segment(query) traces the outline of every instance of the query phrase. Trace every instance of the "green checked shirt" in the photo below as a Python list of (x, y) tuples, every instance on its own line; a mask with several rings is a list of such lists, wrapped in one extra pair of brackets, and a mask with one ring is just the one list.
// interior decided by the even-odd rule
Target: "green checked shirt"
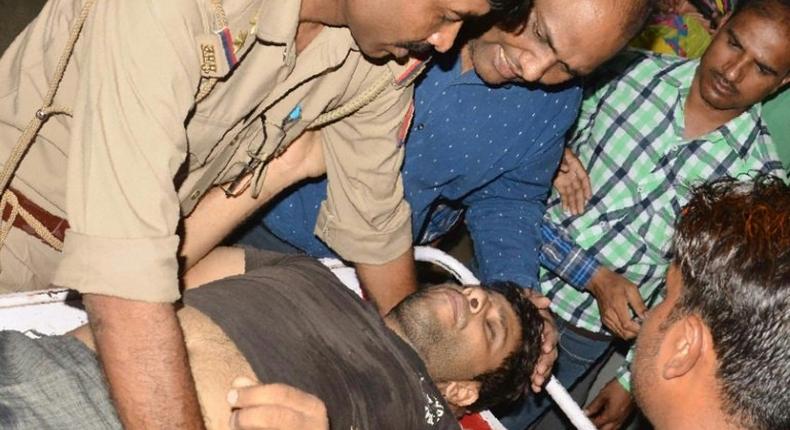
[[(761, 119), (759, 105), (704, 136), (689, 141), (683, 138), (685, 104), (698, 62), (629, 50), (605, 66), (597, 81), (605, 84), (588, 89), (570, 146), (587, 169), (592, 186), (593, 195), (584, 213), (576, 217), (564, 214), (556, 191), (550, 199), (546, 216), (598, 262), (623, 275), (637, 285), (648, 307), (655, 303), (670, 260), (669, 248), (676, 216), (688, 200), (691, 187), (697, 183), (728, 175), (735, 177), (767, 171), (785, 178), (775, 148)], [(540, 277), (540, 291), (552, 300), (552, 309), (560, 319), (590, 331), (609, 333), (602, 325), (597, 303), (592, 295), (584, 289), (585, 285), (572, 285), (543, 268)]]

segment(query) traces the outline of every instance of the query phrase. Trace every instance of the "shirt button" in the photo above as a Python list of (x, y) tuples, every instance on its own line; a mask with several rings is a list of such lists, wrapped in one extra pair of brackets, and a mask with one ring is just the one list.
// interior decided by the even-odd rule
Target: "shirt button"
[(416, 126), (416, 128), (419, 132), (420, 131), (424, 129), (425, 125), (424, 123), (421, 123)]
[(193, 192), (190, 197), (191, 200), (194, 200), (198, 199), (201, 195), (201, 191), (199, 190), (197, 190)]

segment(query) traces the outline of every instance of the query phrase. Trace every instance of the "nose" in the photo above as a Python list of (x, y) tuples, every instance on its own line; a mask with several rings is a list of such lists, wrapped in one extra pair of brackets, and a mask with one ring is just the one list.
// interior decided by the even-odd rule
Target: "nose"
[(531, 51), (533, 52), (525, 51), (519, 58), (519, 63), (521, 70), (521, 78), (528, 82), (539, 82), (544, 76), (556, 63), (556, 58), (553, 52), (547, 49), (545, 50)]
[(740, 57), (739, 58), (727, 65), (723, 73), (725, 78), (732, 83), (736, 83), (740, 82), (748, 65), (748, 59)]
[(436, 51), (442, 53), (446, 52), (452, 47), (454, 42), (463, 23), (464, 22), (452, 22), (442, 26), (439, 30), (429, 36), (426, 41), (433, 46)]
[(474, 315), (479, 313), (484, 310), (488, 302), (488, 294), (483, 288), (479, 287), (470, 287), (463, 290), (463, 294), (466, 296), (468, 305), (469, 305), (470, 313)]

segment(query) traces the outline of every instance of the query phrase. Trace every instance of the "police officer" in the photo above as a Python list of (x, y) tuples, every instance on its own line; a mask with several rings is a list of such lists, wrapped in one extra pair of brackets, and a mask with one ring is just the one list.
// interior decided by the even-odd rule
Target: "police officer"
[(31, 289), (53, 284), (82, 292), (100, 355), (122, 421), (128, 427), (200, 428), (202, 424), (172, 303), (179, 298), (176, 228), (211, 186), (219, 184), (228, 196), (247, 195), (259, 204), (264, 202), (266, 166), (307, 129), (315, 128), (330, 186), (316, 230), (331, 246), (368, 265), (371, 273), (391, 263), (411, 267), (408, 205), (404, 203), (398, 171), (403, 154), (396, 137), (410, 111), (411, 79), (419, 70), (412, 62), (396, 63), (392, 58), (405, 59), (410, 49), (431, 45), (442, 52), (450, 47), (464, 17), (486, 14), (493, 5), (505, 11), (519, 2), (486, 0), (328, 0), (175, 0), (163, 2), (134, 1), (52, 0), (0, 58), (0, 156), (5, 161), (3, 177), (13, 178), (0, 200), (2, 284), (8, 289)]

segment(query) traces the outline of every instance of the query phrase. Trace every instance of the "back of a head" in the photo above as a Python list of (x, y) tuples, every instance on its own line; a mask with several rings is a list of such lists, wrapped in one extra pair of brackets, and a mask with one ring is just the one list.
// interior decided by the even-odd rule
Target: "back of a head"
[(477, 401), (467, 408), (471, 411), (480, 411), (508, 401), (512, 401), (521, 396), (526, 390), (532, 373), (540, 354), (541, 340), (543, 321), (537, 309), (523, 293), (521, 287), (511, 282), (493, 282), (482, 286), (502, 294), (506, 298), (513, 308), (521, 323), (522, 339), (521, 347), (508, 356), (499, 368), (478, 376), (474, 378), (481, 383)]
[(738, 182), (730, 178), (698, 187), (679, 219), (674, 241), (675, 263), (681, 271), (684, 289), (675, 311), (684, 314), (698, 314), (710, 329), (718, 362), (717, 377), (723, 412), (740, 421), (743, 427), (762, 430), (790, 428), (790, 308), (790, 187), (777, 178), (761, 176), (750, 182)]
[(491, 10), (488, 18), (481, 20), (491, 23), (502, 23), (502, 25), (510, 27), (526, 20), (526, 18), (532, 6), (533, 0), (488, 0)]
[(620, 9), (616, 12), (623, 17), (623, 33), (626, 42), (635, 37), (644, 26), (648, 18), (656, 9), (656, 0), (633, 0), (631, 1), (615, 0), (614, 4)]

